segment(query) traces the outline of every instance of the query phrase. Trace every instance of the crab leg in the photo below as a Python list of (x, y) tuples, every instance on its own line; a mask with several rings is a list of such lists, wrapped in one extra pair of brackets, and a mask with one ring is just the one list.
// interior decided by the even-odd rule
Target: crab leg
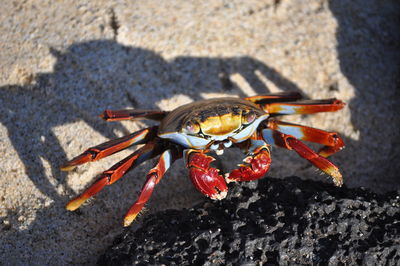
[(77, 166), (84, 163), (89, 162), (95, 161), (113, 154), (122, 150), (132, 145), (142, 144), (148, 141), (153, 138), (157, 131), (157, 127), (151, 127), (153, 128), (148, 128), (138, 131), (126, 136), (108, 141), (99, 145), (90, 148), (78, 156), (63, 165), (61, 168), (62, 171), (69, 171), (73, 169)]
[(275, 119), (270, 119), (268, 122), (268, 128), (279, 131), (279, 132), (290, 135), (300, 140), (308, 141), (324, 145), (326, 145), (319, 150), (318, 154), (324, 157), (327, 157), (343, 149), (344, 147), (344, 143), (341, 137), (335, 132), (329, 132), (322, 130), (310, 127), (279, 121)]
[(285, 134), (276, 130), (270, 129), (263, 129), (262, 134), (265, 141), (270, 144), (276, 145), (276, 146), (296, 151), (299, 155), (307, 160), (312, 164), (319, 169), (332, 177), (334, 182), (336, 186), (342, 186), (343, 182), (342, 176), (337, 166), (335, 165), (327, 159), (319, 155), (309, 148), (309, 147), (293, 136)]
[(144, 206), (145, 204), (150, 198), (153, 192), (154, 188), (161, 180), (165, 173), (175, 160), (181, 158), (181, 153), (175, 149), (171, 149), (163, 152), (159, 159), (157, 164), (149, 171), (146, 177), (146, 181), (143, 187), (137, 200), (132, 206), (127, 213), (124, 218), (124, 226), (129, 226), (137, 216)]
[(149, 119), (159, 121), (163, 119), (168, 113), (169, 112), (157, 110), (141, 110), (129, 109), (127, 110), (106, 110), (99, 116), (103, 119), (107, 121), (133, 120)]
[(299, 93), (294, 91), (292, 92), (284, 92), (272, 94), (262, 95), (260, 95), (249, 97), (244, 98), (245, 100), (250, 101), (257, 104), (264, 104), (278, 102), (289, 102), (297, 100), (302, 98), (302, 95)]
[(210, 168), (210, 163), (215, 160), (213, 157), (206, 155), (206, 151), (189, 149), (185, 150), (185, 154), (186, 166), (190, 172), (190, 177), (195, 187), (203, 194), (213, 199), (222, 199), (226, 197), (228, 189), (225, 181), (223, 177), (219, 174), (219, 170), (215, 168)]
[(278, 115), (301, 114), (309, 114), (321, 112), (333, 112), (341, 109), (346, 105), (341, 100), (333, 99), (328, 99), (324, 100), (309, 100), (299, 101), (288, 103), (283, 103), (279, 102), (267, 104), (261, 104), (262, 109), (269, 114), (274, 115)]
[(232, 170), (226, 177), (227, 182), (245, 181), (249, 181), (258, 179), (264, 176), (268, 171), (270, 167), (271, 161), (270, 152), (267, 143), (263, 140), (259, 138), (254, 135), (249, 141), (246, 148), (246, 144), (240, 143), (238, 146), (247, 151), (249, 155), (243, 160), (245, 164), (239, 164), (239, 168)]
[(93, 196), (102, 190), (106, 185), (110, 185), (120, 179), (124, 174), (138, 165), (144, 161), (158, 155), (161, 152), (157, 146), (153, 143), (149, 143), (139, 149), (132, 154), (121, 161), (112, 166), (109, 170), (103, 172), (95, 183), (94, 183), (80, 195), (69, 202), (66, 206), (67, 210), (73, 211), (80, 207), (87, 199)]

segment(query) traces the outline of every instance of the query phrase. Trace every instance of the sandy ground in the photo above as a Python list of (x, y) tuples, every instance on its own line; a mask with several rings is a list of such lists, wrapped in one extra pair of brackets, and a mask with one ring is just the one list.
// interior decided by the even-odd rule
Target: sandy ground
[[(58, 169), (61, 164), (91, 146), (150, 125), (146, 122), (105, 123), (97, 117), (104, 109), (143, 108), (158, 108), (170, 110), (184, 103), (200, 99), (226, 95), (244, 96), (279, 91), (296, 90), (311, 98), (340, 98), (349, 104), (338, 113), (288, 117), (284, 120), (339, 132), (344, 138), (348, 147), (331, 159), (341, 168), (347, 187), (364, 186), (380, 192), (399, 188), (399, 119), (400, 5), (395, 1), (301, 1), (268, 0), (260, 1), (89, 1), (28, 1), (3, 1), (0, 13), (0, 258), (1, 265), (92, 264), (122, 229), (122, 217), (134, 200), (143, 183), (146, 172), (154, 162), (146, 163), (112, 186), (108, 187), (77, 213), (69, 213), (63, 208), (66, 202), (90, 184), (98, 174), (129, 154), (131, 150), (79, 168), (71, 173), (63, 173)], [(203, 198), (194, 188), (187, 176), (182, 161), (178, 161), (157, 188), (147, 208), (148, 212), (169, 208), (189, 207)], [(308, 163), (289, 151), (274, 149), (271, 176), (282, 177), (294, 174), (305, 179), (330, 180), (316, 172)], [(226, 171), (243, 157), (238, 151), (230, 151), (223, 158), (220, 167)]]

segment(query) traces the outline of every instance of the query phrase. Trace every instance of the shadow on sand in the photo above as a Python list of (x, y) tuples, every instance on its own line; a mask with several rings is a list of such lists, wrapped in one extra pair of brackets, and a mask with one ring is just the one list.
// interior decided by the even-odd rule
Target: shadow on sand
[[(354, 170), (353, 176), (361, 180), (368, 177), (366, 181), (359, 183), (379, 191), (400, 189), (399, 175), (400, 145), (400, 104), (400, 2), (395, 0), (385, 1), (369, 1), (357, 0), (351, 4), (340, 1), (329, 0), (329, 7), (338, 22), (338, 27), (336, 32), (338, 57), (341, 71), (355, 90), (355, 95), (348, 104), (351, 112), (351, 121), (354, 128), (360, 133), (358, 141), (351, 140), (346, 142), (346, 150), (353, 150), (352, 154), (356, 159), (349, 159), (350, 165), (343, 166)], [(357, 154), (356, 150), (364, 150)]]
[(68, 159), (52, 129), (58, 126), (82, 120), (95, 130), (108, 138), (116, 138), (115, 131), (120, 131), (127, 135), (129, 133), (120, 123), (106, 123), (97, 117), (106, 108), (122, 109), (122, 107), (159, 109), (155, 104), (173, 94), (184, 94), (195, 100), (203, 99), (202, 93), (230, 92), (244, 96), (242, 92), (228, 77), (233, 74), (240, 74), (257, 93), (267, 93), (269, 90), (256, 74), (256, 70), (283, 90), (300, 90), (296, 85), (280, 75), (277, 71), (250, 57), (224, 58), (209, 58), (179, 57), (169, 63), (154, 52), (139, 48), (124, 46), (108, 39), (74, 44), (64, 52), (50, 50), (57, 59), (53, 73), (41, 73), (36, 76), (35, 86), (7, 86), (0, 88), (2, 93), (0, 110), (4, 115), (0, 121), (7, 129), (11, 142), (25, 166), (27, 175), (41, 192), (55, 200), (59, 199), (54, 185), (45, 178), (45, 169), (40, 158), (48, 161), (51, 165), (52, 175), (61, 186), (67, 175), (59, 170), (60, 164)]
[[(205, 93), (229, 93), (245, 96), (240, 88), (229, 77), (234, 74), (240, 74), (258, 95), (270, 92), (260, 78), (260, 74), (282, 90), (301, 91), (296, 85), (265, 64), (250, 57), (213, 58), (201, 57), (178, 57), (171, 61), (167, 61), (154, 52), (141, 48), (125, 46), (111, 40), (95, 40), (86, 42), (73, 44), (64, 51), (50, 50), (56, 61), (53, 72), (37, 74), (31, 85), (22, 86), (10, 85), (1, 87), (0, 106), (0, 123), (7, 128), (8, 136), (20, 159), (24, 163), (26, 173), (36, 187), (45, 195), (54, 200), (54, 204), (38, 211), (35, 220), (26, 231), (9, 231), (15, 236), (11, 239), (19, 239), (13, 245), (26, 245), (28, 240), (24, 235), (29, 231), (44, 231), (48, 236), (55, 235), (62, 241), (74, 241), (73, 234), (64, 235), (69, 231), (81, 226), (79, 217), (68, 214), (55, 217), (54, 226), (49, 223), (49, 216), (54, 215), (52, 208), (60, 208), (64, 213), (63, 206), (74, 193), (66, 183), (66, 173), (60, 171), (58, 166), (67, 160), (66, 154), (54, 132), (55, 127), (83, 120), (87, 125), (107, 138), (115, 138), (117, 133), (128, 134), (128, 130), (120, 123), (106, 123), (97, 117), (106, 108), (114, 109), (129, 108), (158, 109), (157, 103), (164, 99), (178, 94), (185, 95), (194, 100), (202, 99)], [(49, 180), (43, 160), (50, 164), (53, 180)], [(88, 215), (85, 219), (86, 224), (96, 223), (95, 217)], [(36, 250), (37, 257), (45, 250)], [(10, 245), (8, 236), (4, 245)], [(69, 251), (65, 251), (66, 261), (70, 261), (67, 257)], [(9, 217), (14, 222), (17, 217)], [(47, 242), (44, 236), (40, 241)], [(62, 186), (64, 193), (59, 193)], [(13, 249), (12, 245), (5, 250)], [(59, 231), (63, 224), (64, 228)]]

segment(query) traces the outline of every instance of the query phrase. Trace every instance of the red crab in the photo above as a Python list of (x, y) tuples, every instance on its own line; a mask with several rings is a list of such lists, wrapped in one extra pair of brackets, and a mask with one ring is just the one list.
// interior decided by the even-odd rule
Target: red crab
[[(256, 180), (264, 176), (269, 169), (271, 161), (269, 146), (276, 146), (293, 150), (316, 167), (331, 176), (336, 186), (342, 186), (342, 176), (337, 167), (325, 158), (344, 148), (344, 143), (337, 133), (289, 123), (276, 120), (275, 115), (308, 114), (320, 112), (332, 112), (342, 109), (345, 104), (341, 101), (336, 99), (314, 100), (301, 100), (300, 93), (290, 92), (242, 98), (228, 97), (198, 101), (181, 106), (170, 112), (155, 110), (105, 110), (101, 117), (107, 121), (132, 120), (143, 118), (161, 121), (159, 126), (150, 127), (120, 138), (112, 140), (91, 148), (65, 164), (61, 169), (67, 171), (81, 164), (98, 160), (122, 150), (132, 145), (146, 144), (102, 174), (98, 180), (80, 195), (69, 202), (66, 207), (70, 211), (76, 210), (87, 200), (105, 187), (117, 181), (127, 172), (146, 160), (161, 155), (157, 163), (147, 174), (145, 183), (138, 198), (124, 218), (124, 226), (129, 226), (149, 199), (154, 189), (173, 162), (184, 156), (186, 166), (189, 170), (191, 179), (195, 187), (203, 194), (213, 199), (223, 199), (227, 193), (227, 182)], [(207, 154), (213, 151), (220, 155), (226, 147), (240, 147), (247, 155), (243, 164), (223, 177), (217, 169), (210, 166), (214, 158)], [(302, 140), (324, 145), (317, 154), (304, 144)]]

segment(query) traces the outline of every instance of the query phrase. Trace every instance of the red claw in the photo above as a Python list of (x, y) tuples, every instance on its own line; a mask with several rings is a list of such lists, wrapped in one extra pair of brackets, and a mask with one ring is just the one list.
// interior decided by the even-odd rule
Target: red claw
[(223, 176), (219, 175), (219, 170), (215, 168), (210, 168), (210, 164), (214, 159), (214, 158), (203, 153), (199, 152), (190, 152), (188, 155), (188, 161), (187, 166), (190, 171), (190, 177), (195, 187), (201, 192), (205, 195), (213, 199), (222, 199), (226, 197), (228, 188), (224, 179)]
[(271, 161), (270, 154), (268, 148), (262, 147), (255, 152), (253, 156), (247, 156), (243, 161), (247, 164), (241, 164), (238, 169), (234, 169), (226, 178), (227, 182), (242, 181), (249, 181), (261, 178), (267, 173), (270, 167)]

